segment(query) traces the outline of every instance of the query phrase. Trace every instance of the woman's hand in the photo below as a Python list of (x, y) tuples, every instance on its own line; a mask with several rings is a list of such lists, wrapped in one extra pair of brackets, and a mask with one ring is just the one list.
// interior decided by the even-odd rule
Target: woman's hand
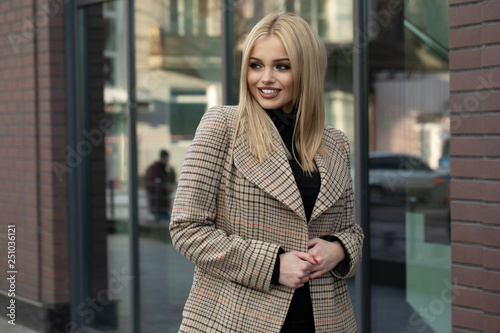
[(331, 242), (318, 238), (313, 238), (309, 240), (308, 246), (309, 248), (308, 252), (317, 262), (308, 278), (313, 279), (318, 277), (322, 275), (336, 267), (345, 257), (345, 253), (343, 248), (339, 241), (335, 241)]
[(315, 264), (314, 258), (310, 254), (296, 251), (292, 251), (280, 255), (280, 269), (279, 284), (292, 288), (298, 288), (304, 286), (305, 283), (309, 281), (311, 273)]

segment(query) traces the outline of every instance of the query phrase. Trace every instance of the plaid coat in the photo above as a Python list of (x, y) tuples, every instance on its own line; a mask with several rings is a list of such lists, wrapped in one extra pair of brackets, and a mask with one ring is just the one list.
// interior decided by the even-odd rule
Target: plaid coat
[(321, 186), (309, 224), (306, 219), (301, 197), (278, 133), (272, 133), (276, 149), (262, 164), (255, 159), (250, 152), (245, 133), (240, 133), (234, 143), (231, 159), (230, 149), (235, 129), (236, 106), (222, 106), (209, 109), (202, 119), (185, 159), (177, 189), (170, 226), (171, 240), (180, 253), (196, 264), (194, 278), (189, 297), (185, 305), (180, 332), (266, 332), (280, 332), (294, 291), (290, 287), (271, 285), (272, 274), (279, 246), (288, 252), (294, 250), (307, 252), (308, 239), (325, 235), (335, 235), (342, 243), (350, 262), (349, 273), (341, 277), (335, 270), (309, 282), (316, 328), (316, 332), (356, 332), (356, 325), (349, 293), (344, 279), (353, 275), (360, 261), (363, 236), (361, 228), (354, 223), (353, 195), (349, 161), (350, 152), (346, 135), (326, 125), (323, 136), (326, 151), (323, 157), (316, 155), (315, 161), (321, 176)]

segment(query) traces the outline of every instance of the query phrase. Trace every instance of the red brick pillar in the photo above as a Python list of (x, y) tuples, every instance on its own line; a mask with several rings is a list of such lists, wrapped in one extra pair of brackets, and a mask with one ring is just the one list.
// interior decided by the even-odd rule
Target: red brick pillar
[(65, 29), (63, 1), (5, 0), (0, 3), (0, 254), (2, 262), (0, 273), (0, 302), (2, 307), (10, 301), (6, 267), (7, 261), (7, 225), (16, 225), (15, 243), (16, 250), (15, 277), (16, 324), (23, 324), (41, 331), (50, 330), (59, 324), (63, 325), (68, 321), (69, 297), (69, 250), (68, 246), (67, 189), (66, 178), (58, 179), (53, 170), (53, 162), (66, 163), (66, 130)]
[(449, 24), (450, 52), (450, 84), (451, 96), (450, 100), (451, 122), (451, 161), (452, 279), (455, 297), (453, 302), (452, 313), (453, 332), (499, 332), (500, 328), (500, 43), (500, 1), (458, 0), (450, 0)]

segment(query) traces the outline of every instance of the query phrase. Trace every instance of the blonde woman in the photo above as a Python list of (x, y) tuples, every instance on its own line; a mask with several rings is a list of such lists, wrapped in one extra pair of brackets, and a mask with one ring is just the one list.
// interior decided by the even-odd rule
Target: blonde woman
[(362, 230), (354, 223), (353, 194), (350, 173), (350, 149), (346, 136), (340, 131), (324, 124), (323, 84), (326, 67), (326, 52), (322, 42), (304, 20), (292, 14), (271, 14), (262, 19), (249, 34), (243, 51), (240, 99), (239, 106), (212, 107), (204, 115), (185, 159), (174, 204), (170, 228), (173, 244), (183, 255), (196, 264), (193, 285), (183, 313), (181, 332), (356, 332), (356, 324), (345, 279), (353, 275), (360, 261), (363, 236)]

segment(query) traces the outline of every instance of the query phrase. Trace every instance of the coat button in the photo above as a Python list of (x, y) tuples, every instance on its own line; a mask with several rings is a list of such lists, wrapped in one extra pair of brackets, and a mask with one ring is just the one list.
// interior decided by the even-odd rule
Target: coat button
[(347, 311), (347, 309), (345, 305), (343, 303), (342, 307), (341, 307), (343, 312)]

